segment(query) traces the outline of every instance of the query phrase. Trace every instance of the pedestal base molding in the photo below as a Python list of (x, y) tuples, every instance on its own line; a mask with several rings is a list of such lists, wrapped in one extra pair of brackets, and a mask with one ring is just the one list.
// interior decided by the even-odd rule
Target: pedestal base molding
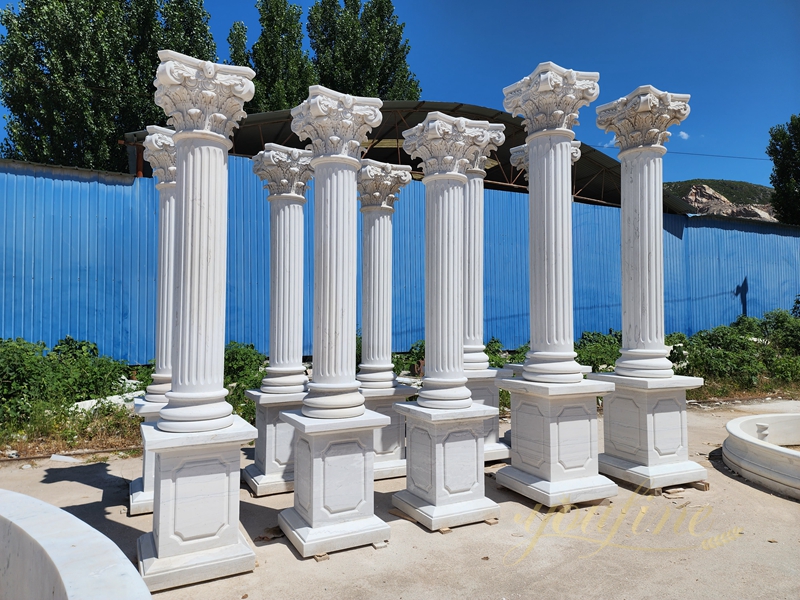
[(260, 390), (246, 390), (245, 396), (256, 403), (256, 426), (258, 437), (255, 443), (255, 462), (242, 470), (242, 478), (257, 497), (294, 491), (294, 452), (295, 428), (280, 419), (280, 412), (287, 410), (301, 409), (306, 392), (282, 394), (266, 393)]
[(393, 406), (395, 402), (401, 402), (420, 391), (416, 388), (404, 385), (398, 385), (392, 388), (382, 389), (376, 389), (360, 388), (365, 398), (365, 405), (367, 409), (389, 417), (391, 421), (389, 425), (374, 430), (374, 480), (402, 477), (406, 475), (406, 434), (405, 417), (396, 412)]
[(498, 505), (485, 497), (484, 458), (483, 453), (485, 420), (497, 415), (497, 409), (477, 404), (468, 408), (447, 410), (425, 408), (413, 403), (395, 404), (395, 410), (405, 416), (407, 425), (407, 489), (392, 496), (393, 505), (431, 530), (468, 524), (499, 517), (500, 510)]
[[(464, 370), (468, 380), (466, 385), (472, 395), (473, 403), (491, 407), (499, 410), (499, 389), (496, 383), (501, 379), (513, 377), (513, 372), (509, 369), (499, 369), (491, 368), (482, 370)], [(499, 438), (499, 414), (487, 419), (484, 423), (484, 455), (485, 461), (505, 460), (510, 457), (510, 447)]]
[(151, 424), (142, 424), (142, 433), (146, 446), (155, 453), (155, 496), (158, 501), (154, 507), (153, 532), (140, 537), (137, 545), (139, 571), (150, 590), (155, 591), (199, 582), (253, 570), (255, 566), (255, 554), (239, 530), (239, 494), (241, 445), (255, 438), (256, 430), (236, 415), (232, 425), (224, 429), (209, 432), (175, 433), (161, 431)]
[(390, 425), (390, 418), (368, 410), (361, 416), (341, 419), (322, 419), (306, 417), (299, 410), (282, 412), (281, 418), (296, 429), (294, 507), (279, 513), (279, 525), (289, 540), (303, 557), (340, 550), (372, 543), (379, 544), (389, 539), (390, 528), (374, 514), (374, 492), (373, 475), (374, 453), (374, 429)]
[(586, 380), (570, 384), (537, 383), (518, 379), (504, 379), (497, 384), (511, 392), (511, 466), (499, 470), (496, 477), (498, 483), (548, 507), (603, 499), (617, 495), (617, 486), (598, 472), (598, 453), (596, 397), (607, 394), (615, 389), (612, 384)]
[(704, 480), (707, 476), (706, 469), (689, 460), (685, 391), (703, 385), (703, 378), (675, 376), (670, 378), (643, 378), (598, 373), (589, 375), (590, 380), (614, 383), (615, 391), (604, 399), (604, 453), (599, 456), (600, 472), (620, 480), (649, 489), (672, 485), (679, 485)]

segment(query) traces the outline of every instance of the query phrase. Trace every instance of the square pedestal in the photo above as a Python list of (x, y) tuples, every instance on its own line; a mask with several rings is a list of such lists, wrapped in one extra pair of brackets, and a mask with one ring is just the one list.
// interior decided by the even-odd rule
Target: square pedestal
[(363, 416), (340, 419), (325, 419), (305, 417), (299, 410), (283, 412), (280, 417), (295, 428), (295, 477), (294, 506), (279, 513), (279, 525), (289, 540), (303, 557), (370, 544), (381, 544), (390, 538), (390, 527), (374, 514), (374, 494), (373, 471), (374, 456), (373, 443), (374, 429), (390, 425), (389, 417), (367, 410)]
[[(471, 391), (473, 403), (491, 407), (499, 410), (499, 389), (496, 383), (502, 379), (513, 377), (513, 372), (509, 369), (497, 369), (491, 368), (484, 370), (464, 370), (468, 380), (466, 386)], [(499, 431), (499, 413), (486, 419), (484, 423), (484, 460), (489, 461), (509, 459), (510, 455), (509, 446), (500, 440)]]
[(402, 402), (420, 391), (416, 388), (404, 385), (397, 385), (396, 387), (383, 389), (375, 389), (361, 388), (360, 392), (364, 395), (366, 408), (390, 418), (390, 424), (374, 430), (374, 479), (376, 480), (406, 476), (405, 417), (397, 413), (393, 406), (395, 402)]
[(586, 380), (573, 384), (556, 384), (538, 383), (517, 379), (506, 379), (499, 384), (511, 392), (511, 466), (500, 469), (496, 476), (497, 483), (515, 491), (543, 505), (550, 507), (604, 499), (617, 495), (617, 485), (598, 473), (598, 445), (596, 397), (605, 395), (614, 389), (613, 384)]
[(155, 591), (209, 580), (254, 570), (255, 554), (239, 530), (240, 445), (255, 438), (256, 430), (237, 416), (232, 426), (220, 430), (196, 433), (173, 433), (160, 431), (154, 425), (142, 424), (142, 432), (146, 446), (155, 453), (155, 493), (153, 532), (140, 537), (137, 545), (139, 571), (150, 590)]
[[(129, 515), (147, 514), (153, 512), (154, 494), (154, 470), (155, 456), (152, 451), (148, 449), (143, 434), (143, 476), (132, 480), (129, 486)], [(158, 421), (161, 408), (166, 404), (147, 401), (142, 397), (134, 399), (134, 413), (144, 418), (144, 424), (153, 426)]]
[(498, 413), (496, 408), (475, 404), (468, 408), (451, 410), (424, 408), (414, 402), (395, 405), (395, 410), (405, 416), (407, 425), (407, 489), (393, 495), (392, 504), (431, 530), (474, 523), (501, 516), (499, 506), (485, 496), (484, 463), (484, 421)]
[(610, 476), (649, 489), (704, 480), (707, 476), (706, 469), (689, 460), (685, 391), (703, 385), (703, 378), (674, 376), (670, 378), (654, 379), (627, 377), (614, 374), (597, 373), (589, 375), (591, 380), (614, 383), (616, 390), (605, 398), (603, 407), (604, 419), (604, 453), (600, 455), (600, 472)]
[(255, 462), (243, 470), (242, 477), (256, 496), (262, 496), (292, 491), (294, 487), (294, 450), (295, 428), (280, 419), (280, 412), (287, 410), (293, 410), (301, 408), (305, 392), (286, 394), (265, 393), (260, 390), (246, 390), (245, 396), (256, 403), (256, 426), (258, 437), (255, 443)]

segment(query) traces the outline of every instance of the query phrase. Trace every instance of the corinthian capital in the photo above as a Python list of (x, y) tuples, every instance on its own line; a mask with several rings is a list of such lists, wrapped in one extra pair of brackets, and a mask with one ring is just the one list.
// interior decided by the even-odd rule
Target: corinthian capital
[(413, 158), (422, 158), (422, 170), (426, 176), (437, 174), (453, 173), (464, 174), (467, 168), (480, 168), (491, 150), (504, 142), (503, 125), (454, 117), (438, 112), (430, 112), (422, 123), (402, 133), (405, 139), (403, 148)]
[(411, 182), (411, 167), (404, 165), (394, 165), (375, 161), (368, 159), (363, 159), (361, 168), (358, 174), (358, 190), (362, 208), (372, 207), (393, 208), (394, 202), (398, 199), (399, 189)]
[(156, 87), (155, 103), (163, 109), (169, 118), (168, 123), (174, 126), (176, 131), (209, 131), (229, 138), (234, 128), (238, 127), (238, 121), (246, 116), (242, 105), (254, 96), (254, 86), (251, 80), (256, 74), (250, 68), (218, 64), (201, 60), (169, 50), (162, 50), (158, 53), (161, 60), (154, 83)]
[(377, 98), (358, 97), (340, 93), (319, 85), (310, 86), (308, 99), (292, 110), (292, 130), (301, 140), (310, 139), (314, 156), (341, 155), (358, 159), (361, 154), (361, 143), (365, 141), (369, 133), (383, 121), (381, 111), (382, 101)]
[(504, 107), (509, 113), (522, 116), (524, 125), (528, 134), (551, 129), (569, 129), (578, 124), (578, 110), (595, 100), (599, 94), (599, 73), (567, 70), (551, 62), (546, 62), (538, 65), (532, 74), (518, 82), (503, 89), (504, 97)]
[(157, 126), (147, 126), (148, 135), (145, 139), (143, 157), (152, 166), (153, 174), (158, 180), (156, 187), (160, 189), (170, 185), (175, 186), (176, 168), (176, 154), (173, 136), (173, 130)]
[(528, 180), (529, 158), (529, 148), (527, 144), (522, 145), (510, 149), (510, 161), (513, 167), (520, 171), (524, 171), (524, 176), (526, 181)]
[(661, 146), (668, 141), (671, 134), (667, 131), (669, 126), (682, 122), (690, 113), (689, 101), (690, 94), (671, 94), (647, 85), (638, 88), (623, 98), (597, 107), (597, 126), (606, 132), (613, 131), (616, 136), (616, 143), (622, 151), (635, 147)]
[(305, 185), (314, 173), (310, 164), (312, 156), (312, 151), (295, 149), (272, 143), (264, 145), (264, 150), (253, 157), (253, 171), (261, 180), (265, 180), (271, 196), (282, 195), (289, 195), (302, 196)]

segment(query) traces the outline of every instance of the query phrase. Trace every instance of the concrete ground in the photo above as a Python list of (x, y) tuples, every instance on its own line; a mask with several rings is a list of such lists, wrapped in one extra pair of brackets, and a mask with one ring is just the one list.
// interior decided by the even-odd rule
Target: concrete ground
[[(800, 400), (733, 404), (689, 409), (690, 456), (708, 469), (709, 492), (687, 489), (670, 497), (643, 496), (623, 487), (607, 506), (584, 507), (567, 514), (552, 513), (525, 498), (497, 486), (491, 474), (499, 465), (487, 466), (486, 494), (501, 505), (501, 521), (493, 527), (483, 523), (456, 528), (446, 536), (390, 514), (391, 494), (405, 487), (405, 478), (376, 482), (376, 514), (392, 527), (389, 546), (377, 551), (370, 546), (332, 553), (328, 561), (302, 560), (285, 538), (252, 542), (277, 525), (278, 511), (293, 505), (292, 493), (256, 499), (241, 489), (241, 525), (257, 554), (258, 565), (252, 573), (154, 594), (161, 600), (216, 599), (404, 598), (444, 599), (579, 598), (626, 599), (753, 598), (800, 598), (800, 503), (776, 495), (733, 474), (722, 465), (719, 448), (726, 436), (724, 426), (729, 420), (745, 414), (800, 412)], [(151, 529), (152, 515), (127, 516), (128, 482), (141, 474), (141, 459), (112, 456), (107, 462), (66, 463), (53, 460), (36, 461), (29, 469), (19, 462), (4, 462), (0, 468), (0, 487), (31, 495), (67, 510), (111, 538), (133, 562), (137, 537)], [(243, 448), (243, 466), (252, 460), (252, 448)]]

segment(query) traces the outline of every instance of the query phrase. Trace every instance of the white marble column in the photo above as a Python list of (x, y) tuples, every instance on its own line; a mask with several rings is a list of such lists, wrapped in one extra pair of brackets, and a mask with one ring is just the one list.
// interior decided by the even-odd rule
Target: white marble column
[(571, 166), (579, 151), (572, 128), (577, 122), (578, 110), (596, 99), (599, 93), (599, 73), (572, 71), (546, 61), (538, 66), (531, 75), (504, 89), (504, 108), (513, 114), (522, 116), (527, 131), (526, 148), (512, 151), (516, 165), (527, 156), (529, 188), (529, 227), (531, 348), (523, 367), (523, 379), (505, 379), (499, 385), (511, 392), (511, 464), (497, 473), (497, 482), (547, 506), (597, 500), (616, 495), (616, 485), (598, 473), (596, 398), (614, 389), (612, 384), (584, 381), (582, 368), (575, 360), (573, 322), (572, 219)]
[(253, 160), (253, 171), (269, 188), (270, 216), (270, 333), (269, 364), (260, 390), (248, 390), (245, 395), (256, 403), (256, 426), (258, 433), (255, 448), (255, 461), (243, 470), (243, 478), (256, 496), (293, 490), (293, 458), (294, 428), (280, 419), (280, 411), (301, 408), (307, 382), (302, 356), (303, 314), (304, 237), (303, 208), (306, 200), (303, 194), (306, 183), (313, 174), (310, 164), (312, 152), (269, 143)]
[(149, 588), (154, 591), (253, 570), (256, 557), (239, 530), (239, 469), (241, 444), (256, 438), (256, 430), (232, 412), (223, 383), (227, 233), (227, 156), (232, 144), (229, 138), (239, 119), (244, 118), (243, 103), (253, 97), (252, 69), (214, 64), (164, 49), (158, 53), (162, 62), (157, 70), (155, 103), (163, 108), (176, 132), (172, 135), (176, 149), (176, 211), (174, 315), (172, 346), (172, 390), (166, 393), (168, 404), (162, 408), (157, 426), (142, 424), (145, 446), (156, 454), (153, 531), (138, 539), (139, 570)]
[(313, 156), (311, 164), (315, 174), (314, 292), (313, 373), (301, 411), (283, 411), (280, 418), (295, 428), (295, 487), (294, 506), (279, 513), (279, 524), (289, 540), (303, 557), (368, 544), (383, 545), (390, 532), (388, 525), (374, 515), (374, 430), (390, 424), (390, 418), (365, 409), (356, 374), (355, 353), (356, 326), (357, 174), (360, 167), (361, 145), (370, 131), (381, 123), (380, 99), (349, 96), (321, 86), (310, 86), (308, 99), (292, 110), (292, 129), (302, 140), (309, 139)]
[(395, 404), (396, 410), (407, 417), (407, 488), (393, 496), (392, 504), (430, 529), (436, 529), (471, 523), (499, 516), (499, 507), (484, 496), (484, 420), (497, 414), (496, 408), (473, 404), (464, 369), (464, 207), (467, 178), (465, 172), (471, 161), (497, 143), (498, 128), (485, 121), (472, 121), (432, 111), (418, 126), (403, 132), (405, 151), (415, 158), (421, 158), (426, 189), (425, 236), (425, 374), (418, 402)]
[(670, 138), (667, 128), (684, 120), (689, 114), (689, 95), (667, 93), (650, 86), (641, 86), (627, 96), (597, 108), (597, 127), (615, 133), (620, 150), (622, 177), (621, 221), (622, 293), (623, 344), (620, 358), (616, 361), (614, 374), (593, 374), (592, 379), (615, 382), (616, 390), (604, 403), (605, 435), (605, 453), (599, 457), (601, 471), (626, 481), (649, 488), (700, 481), (706, 477), (706, 470), (688, 459), (685, 390), (702, 386), (702, 378), (673, 376), (672, 364), (667, 357), (670, 350), (664, 343), (663, 250), (663, 187), (662, 158), (667, 151), (663, 144)]
[(416, 388), (397, 384), (391, 357), (392, 325), (392, 281), (393, 211), (400, 189), (411, 181), (411, 167), (389, 164), (363, 159), (358, 178), (358, 186), (362, 217), (362, 359), (357, 376), (367, 408), (390, 418), (392, 424), (374, 431), (375, 460), (374, 479), (404, 476), (406, 472), (405, 447), (405, 418), (394, 410), (393, 404), (417, 393)]
[[(147, 129), (149, 134), (145, 139), (144, 159), (149, 162), (158, 181), (156, 185), (159, 195), (158, 279), (157, 287), (156, 342), (155, 370), (152, 376), (154, 382), (148, 386), (144, 398), (137, 398), (134, 402), (134, 413), (144, 418), (146, 423), (153, 424), (158, 420), (161, 408), (167, 404), (166, 392), (171, 388), (171, 365), (174, 277), (176, 190), (175, 146), (172, 138), (174, 130), (150, 125)], [(143, 475), (130, 483), (130, 515), (151, 513), (153, 509), (154, 491), (154, 465), (155, 457), (152, 451), (143, 448)]]

